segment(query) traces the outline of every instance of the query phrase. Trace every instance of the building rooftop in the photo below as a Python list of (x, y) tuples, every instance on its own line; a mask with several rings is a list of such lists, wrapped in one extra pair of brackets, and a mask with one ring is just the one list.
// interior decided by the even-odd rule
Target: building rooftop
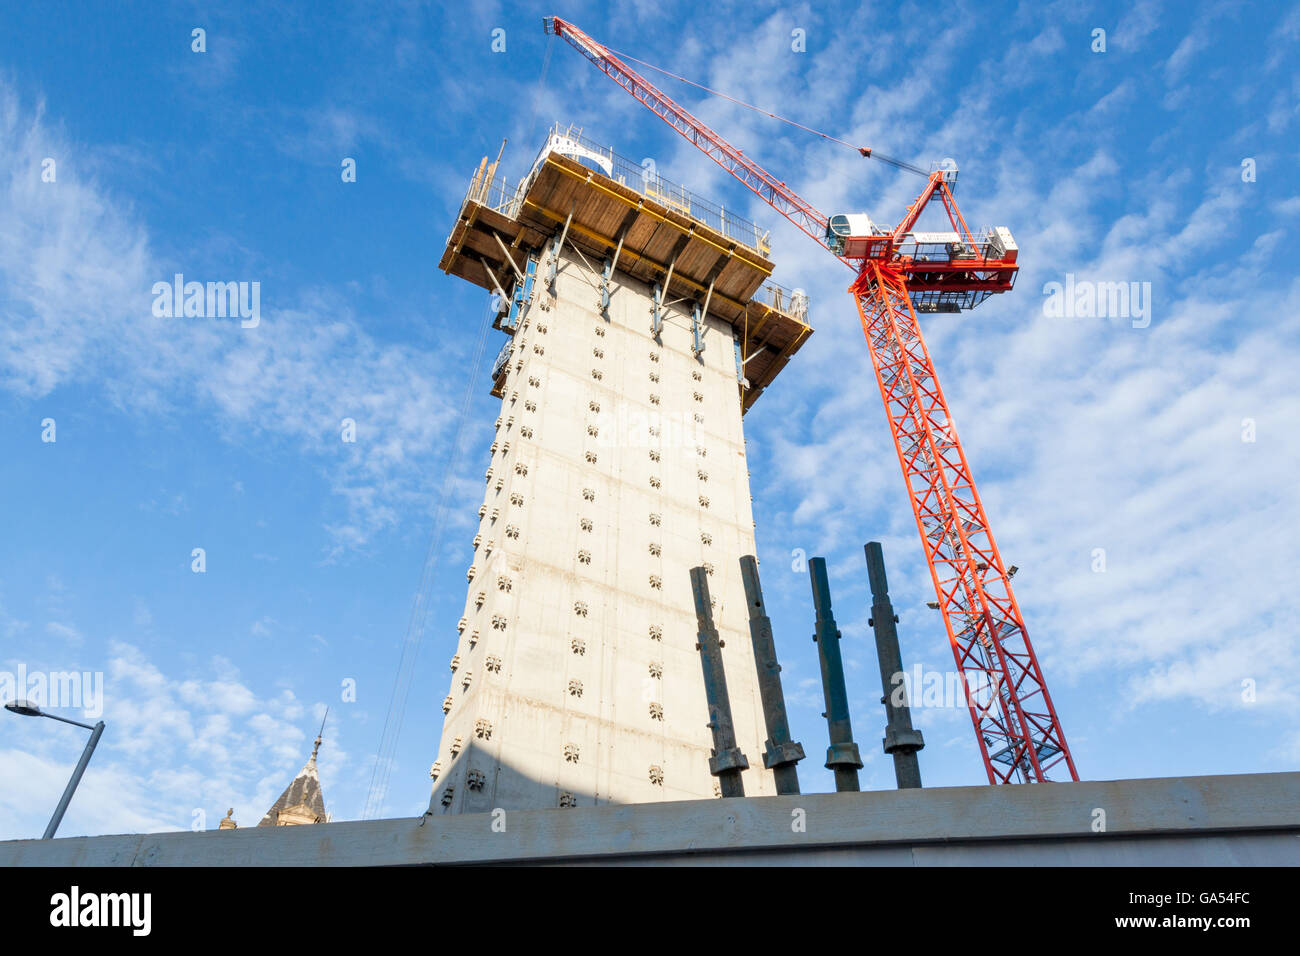
[(645, 283), (667, 282), (664, 299), (707, 303), (709, 315), (727, 322), (740, 332), (747, 389), (742, 404), (747, 411), (811, 333), (805, 296), (772, 283), (767, 234), (752, 222), (704, 200), (573, 132), (555, 127), (527, 176), (515, 185), (496, 175), (496, 165), (483, 161), (472, 180), (440, 262), (440, 268), (490, 291), (509, 288), (531, 252), (542, 247), (548, 238), (562, 231), (575, 248), (599, 262), (617, 255), (617, 269)]

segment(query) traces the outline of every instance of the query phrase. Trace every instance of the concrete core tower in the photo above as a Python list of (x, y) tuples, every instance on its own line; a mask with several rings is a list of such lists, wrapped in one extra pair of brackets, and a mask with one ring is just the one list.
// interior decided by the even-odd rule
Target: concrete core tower
[(706, 565), (739, 745), (752, 764), (743, 776), (748, 794), (772, 794), (771, 775), (761, 767), (765, 734), (738, 560), (756, 549), (741, 417), (811, 332), (804, 297), (770, 284), (766, 237), (753, 224), (643, 170), (640, 166), (557, 126), (525, 179), (512, 187), (485, 158), (473, 179), (440, 263), (441, 268), (499, 295), (496, 325), (510, 335), (493, 368), (493, 394), (501, 398), (460, 633), (437, 760), (433, 765), (435, 810), (466, 812), (690, 799), (718, 794), (707, 766), (712, 747), (688, 569)]

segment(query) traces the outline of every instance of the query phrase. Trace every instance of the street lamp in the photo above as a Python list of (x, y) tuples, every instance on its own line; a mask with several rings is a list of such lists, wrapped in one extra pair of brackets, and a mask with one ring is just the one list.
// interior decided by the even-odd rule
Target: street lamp
[(53, 837), (78, 786), (90, 759), (105, 727), (104, 721), (99, 721), (92, 725), (43, 712), (36, 704), (28, 700), (14, 700), (4, 705), (7, 710), (20, 715), (45, 717), (78, 726), (91, 731), (90, 738), (74, 771), (42, 839), (49, 839)]

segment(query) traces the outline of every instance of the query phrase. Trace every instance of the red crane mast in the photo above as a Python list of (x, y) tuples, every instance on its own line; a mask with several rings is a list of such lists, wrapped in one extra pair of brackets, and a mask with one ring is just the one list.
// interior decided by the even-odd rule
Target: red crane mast
[[(1073, 781), (1079, 778), (1010, 583), (1016, 569), (1003, 564), (916, 317), (918, 312), (955, 312), (973, 308), (990, 295), (1011, 290), (1017, 271), (1018, 248), (1004, 226), (973, 236), (952, 197), (957, 170), (951, 163), (929, 172), (924, 189), (895, 228), (880, 228), (863, 213), (827, 217), (572, 23), (554, 17), (545, 19), (546, 32), (563, 37), (602, 71), (814, 240), (856, 271), (848, 291), (855, 301), (936, 594), (956, 665), (963, 678), (966, 701), (990, 784), (1048, 781), (1047, 770), (1063, 762)], [(951, 224), (951, 232), (925, 233), (913, 230), (922, 212), (937, 199)]]

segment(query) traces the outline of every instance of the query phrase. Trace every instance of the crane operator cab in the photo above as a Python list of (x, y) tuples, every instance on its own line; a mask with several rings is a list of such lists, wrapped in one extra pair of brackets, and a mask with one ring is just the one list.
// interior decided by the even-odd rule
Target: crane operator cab
[(879, 243), (879, 237), (889, 234), (878, 228), (865, 213), (833, 215), (829, 218), (825, 238), (826, 244), (834, 254), (848, 258), (864, 258), (870, 255)]

